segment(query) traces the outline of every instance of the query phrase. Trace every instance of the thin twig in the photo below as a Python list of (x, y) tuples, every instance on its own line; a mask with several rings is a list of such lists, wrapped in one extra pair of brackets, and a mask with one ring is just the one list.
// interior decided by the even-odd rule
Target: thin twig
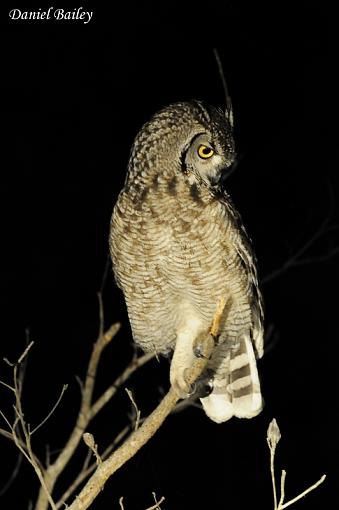
[[(92, 417), (91, 412), (91, 404), (96, 374), (99, 361), (103, 350), (109, 344), (120, 328), (120, 324), (116, 323), (109, 328), (103, 335), (99, 337), (93, 346), (82, 394), (82, 402), (76, 423), (65, 446), (52, 464), (46, 469), (45, 476), (49, 490), (52, 492), (57, 479), (69, 461), (78, 445), (86, 428)], [(48, 506), (44, 492), (40, 490), (35, 508), (38, 510), (46, 510)]]
[(7, 388), (13, 392), (15, 392), (15, 389), (13, 387), (1, 380), (0, 379), (0, 384)]
[(29, 350), (31, 349), (34, 344), (34, 341), (31, 341), (27, 346), (26, 348), (19, 358), (16, 364), (19, 365), (21, 364), (24, 359), (28, 354)]
[(156, 495), (153, 491), (153, 497), (155, 501), (155, 504), (150, 507), (149, 507), (145, 510), (161, 510), (160, 505), (165, 501), (165, 497), (162, 496), (158, 502), (156, 496)]
[(270, 453), (270, 467), (272, 483), (273, 492), (274, 504), (274, 510), (277, 510), (277, 496), (275, 479), (274, 460), (274, 451), (276, 450), (271, 450)]
[(139, 426), (140, 418), (141, 413), (136, 403), (132, 393), (133, 392), (126, 388), (125, 389), (125, 390), (129, 398), (130, 399), (135, 410), (135, 415), (136, 415), (135, 419), (135, 423), (134, 430), (137, 430)]
[[(174, 407), (179, 398), (172, 386), (168, 392), (155, 410), (146, 418), (141, 427), (134, 431), (127, 441), (106, 460), (100, 465), (88, 481), (74, 501), (68, 508), (68, 510), (83, 510), (87, 509), (100, 492), (108, 478), (130, 459), (156, 432), (170, 413)], [(218, 333), (211, 327), (211, 334), (207, 334), (206, 338), (201, 347), (202, 352), (202, 356), (195, 360), (192, 367), (187, 372), (187, 383), (193, 385), (196, 380), (205, 368), (214, 347), (214, 342), (212, 334)], [(221, 303), (217, 308), (216, 314), (220, 315), (219, 320), (213, 320), (214, 326), (220, 323), (225, 304), (222, 307)]]
[[(95, 462), (88, 466), (87, 462), (88, 456), (87, 456), (83, 467), (81, 471), (76, 478), (60, 498), (56, 505), (58, 510), (63, 507), (69, 498), (76, 490), (83, 481), (97, 468), (97, 464)], [(106, 449), (101, 455), (101, 459), (104, 460), (108, 457), (115, 448), (126, 436), (130, 430), (130, 425), (126, 425), (121, 431), (114, 440)], [(89, 460), (91, 457), (91, 452), (89, 452)]]
[[(48, 463), (45, 470), (33, 452), (31, 442), (31, 435), (37, 431), (47, 420), (55, 410), (65, 390), (65, 386), (58, 400), (44, 420), (31, 431), (29, 424), (25, 421), (21, 398), (23, 385), (23, 363), (34, 342), (29, 343), (16, 363), (12, 363), (6, 358), (6, 363), (13, 368), (13, 387), (4, 383), (3, 385), (15, 393), (15, 417), (13, 426), (4, 414), (0, 411), (10, 431), (0, 429), (0, 434), (13, 440), (19, 450), (32, 465), (39, 479), (41, 486), (35, 508), (37, 510), (46, 510), (49, 504), (53, 510), (62, 507), (62, 501), (56, 506), (51, 495), (56, 481), (75, 451), (88, 424), (91, 420), (113, 396), (121, 385), (139, 368), (153, 357), (153, 353), (147, 354), (133, 361), (122, 374), (103, 394), (92, 406), (92, 398), (97, 368), (102, 352), (119, 330), (121, 324), (114, 324), (105, 333), (101, 334), (93, 347), (84, 384), (81, 385), (82, 401), (77, 421), (68, 441), (53, 463)], [(90, 467), (85, 466), (84, 471), (77, 478), (65, 495), (69, 494), (97, 467), (92, 465)], [(129, 427), (127, 427), (106, 450), (102, 457), (107, 458), (111, 453), (117, 443), (128, 433)], [(99, 295), (100, 332), (102, 332), (104, 319), (102, 301)], [(137, 425), (141, 422), (139, 417)]]
[[(161, 425), (172, 409), (179, 398), (174, 390), (171, 388), (167, 394), (158, 406), (148, 418), (147, 417), (142, 426), (132, 434), (128, 440), (105, 461), (99, 466), (72, 504), (69, 506), (69, 510), (83, 510), (87, 509), (100, 492), (108, 478), (124, 464), (151, 438)], [(201, 361), (200, 357), (198, 361)]]
[[(12, 425), (11, 424), (3, 412), (0, 409), (0, 414), (6, 423), (9, 427), (11, 429), (12, 429)], [(0, 429), (0, 432), (3, 433), (4, 436), (6, 432), (4, 429)]]
[[(12, 431), (12, 425), (8, 422), (9, 428), (10, 426), (10, 431), (0, 428), (0, 435), (11, 441), (15, 442), (14, 439)], [(27, 450), (27, 447), (24, 441), (17, 437), (17, 441), (23, 449)], [(35, 460), (37, 463), (37, 464), (41, 465), (41, 464), (38, 458), (34, 455)], [(1, 410), (0, 411), (0, 415), (4, 416)]]
[(299, 495), (286, 503), (284, 503), (280, 508), (279, 506), (278, 510), (283, 510), (293, 504), (297, 501), (305, 496), (310, 492), (317, 488), (320, 484), (324, 482), (326, 478), (326, 477), (325, 473), (317, 482), (304, 491)]
[(102, 463), (102, 459), (99, 454), (98, 451), (98, 447), (96, 443), (95, 442), (93, 434), (89, 433), (84, 433), (83, 435), (83, 439), (85, 443), (90, 449), (94, 455), (96, 459), (96, 464), (98, 465)]
[(280, 484), (280, 498), (278, 506), (278, 509), (281, 509), (281, 507), (284, 501), (285, 495), (285, 488), (286, 474), (287, 474), (285, 470), (282, 470)]
[(51, 416), (53, 414), (60, 403), (64, 394), (68, 387), (68, 385), (66, 384), (64, 385), (63, 386), (61, 392), (56, 402), (49, 413), (48, 414), (43, 420), (43, 421), (34, 428), (30, 433), (30, 435), (32, 435), (43, 425), (44, 425)]
[(280, 494), (279, 503), (277, 503), (276, 483), (275, 479), (274, 462), (275, 452), (277, 444), (280, 440), (281, 436), (279, 428), (275, 419), (273, 419), (269, 425), (267, 433), (267, 441), (270, 451), (270, 467), (273, 491), (274, 499), (274, 510), (283, 510), (291, 505), (303, 497), (323, 483), (327, 475), (323, 475), (316, 483), (288, 502), (284, 503), (285, 493), (286, 472), (284, 469), (282, 472), (280, 482)]
[[(21, 355), (16, 363), (11, 363), (6, 360), (9, 365), (13, 367), (13, 379), (15, 392), (15, 403), (14, 408), (16, 415), (13, 425), (11, 425), (9, 421), (1, 411), (1, 413), (10, 429), (13, 440), (19, 450), (32, 466), (40, 482), (44, 494), (52, 509), (56, 510), (55, 505), (44, 479), (44, 474), (42, 470), (41, 465), (37, 460), (37, 458), (33, 452), (31, 444), (29, 427), (26, 423), (21, 401), (22, 391), (22, 381), (19, 376), (23, 377), (23, 372), (20, 372), (20, 366), (28, 353), (34, 342), (30, 342), (30, 343)], [(22, 445), (23, 441), (16, 431), (19, 424), (24, 435), (24, 442), (25, 446)]]
[(104, 393), (98, 398), (91, 408), (91, 419), (95, 416), (108, 401), (114, 396), (117, 391), (126, 381), (134, 372), (154, 357), (156, 355), (152, 352), (145, 354), (134, 360), (130, 363), (124, 371), (114, 382), (110, 387), (106, 389)]
[[(116, 380), (97, 400), (94, 404), (89, 407), (86, 423), (83, 416), (82, 432), (88, 424), (94, 417), (110, 400), (114, 396), (118, 389), (135, 371), (155, 356), (153, 353), (148, 353), (132, 361), (122, 374)], [(62, 506), (64, 501), (68, 499), (82, 482), (94, 471), (97, 466), (95, 463), (87, 469), (79, 474), (74, 481), (61, 497), (57, 504), (58, 510)], [(115, 447), (127, 433), (129, 430), (129, 426), (123, 429), (122, 433), (120, 433), (107, 450), (101, 456), (102, 460), (105, 460)], [(72, 455), (78, 443), (75, 444), (75, 440), (73, 435), (68, 442), (65, 448), (69, 449), (70, 443), (74, 449), (71, 453)], [(73, 432), (75, 434), (82, 431), (76, 427)], [(45, 510), (44, 506), (41, 510)], [(81, 410), (78, 416), (80, 417)]]

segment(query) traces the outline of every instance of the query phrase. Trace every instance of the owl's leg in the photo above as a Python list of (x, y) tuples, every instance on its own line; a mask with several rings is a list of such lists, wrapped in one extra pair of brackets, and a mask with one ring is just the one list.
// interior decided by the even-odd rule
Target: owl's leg
[(193, 352), (196, 358), (203, 358), (207, 359), (205, 355), (203, 353), (205, 349), (206, 339), (207, 335), (211, 335), (211, 337), (215, 348), (218, 344), (218, 338), (211, 334), (211, 332), (207, 331), (203, 331), (194, 339), (193, 346)]
[(170, 378), (171, 384), (174, 389), (181, 398), (187, 398), (193, 390), (186, 379), (187, 369), (191, 368), (195, 359), (194, 348), (195, 339), (198, 337), (205, 328), (203, 322), (194, 310), (184, 306), (183, 309), (182, 319), (178, 326), (176, 343), (170, 369)]

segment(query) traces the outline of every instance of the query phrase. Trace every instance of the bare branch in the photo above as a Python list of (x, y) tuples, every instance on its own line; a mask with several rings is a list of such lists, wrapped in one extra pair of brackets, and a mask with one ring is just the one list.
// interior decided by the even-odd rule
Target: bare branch
[(277, 502), (276, 481), (275, 479), (274, 462), (276, 447), (280, 440), (281, 436), (279, 428), (275, 419), (273, 419), (270, 424), (268, 428), (267, 435), (267, 441), (270, 451), (270, 466), (274, 500), (274, 510), (283, 510), (291, 505), (300, 499), (319, 486), (326, 479), (326, 475), (323, 475), (315, 484), (311, 486), (296, 497), (289, 501), (284, 504), (285, 494), (285, 488), (286, 474), (287, 474), (285, 470), (282, 471), (280, 483), (280, 494), (279, 503)]
[[(30, 438), (29, 428), (25, 422), (21, 404), (20, 396), (16, 389), (15, 395), (16, 397), (16, 405), (14, 406), (16, 414), (17, 415), (13, 424), (11, 426), (7, 419), (7, 422), (11, 431), (12, 438), (17, 447), (32, 466), (40, 482), (41, 486), (46, 498), (53, 510), (56, 510), (55, 504), (45, 483), (44, 476), (41, 466), (32, 450)], [(18, 435), (16, 430), (19, 423), (23, 431), (25, 440), (25, 446), (22, 446), (22, 440)], [(18, 364), (14, 364), (14, 382), (15, 388), (19, 387), (16, 375)], [(21, 355), (20, 360), (24, 359)], [(26, 350), (26, 355), (28, 351)]]
[(15, 388), (14, 388), (8, 384), (1, 380), (0, 379), (0, 384), (12, 391), (15, 392)]
[(160, 505), (161, 503), (165, 501), (165, 497), (161, 497), (159, 501), (157, 501), (157, 498), (155, 492), (152, 493), (152, 494), (155, 501), (155, 505), (151, 505), (153, 506), (147, 508), (146, 510), (161, 510)]
[(317, 488), (320, 484), (324, 482), (326, 478), (326, 477), (325, 473), (317, 482), (304, 491), (299, 495), (281, 506), (280, 506), (278, 510), (282, 510), (288, 507), (293, 504), (297, 501), (305, 496), (310, 492)]
[[(48, 486), (51, 492), (58, 477), (72, 456), (79, 443), (84, 432), (89, 423), (93, 418), (109, 401), (113, 397), (117, 390), (136, 370), (153, 357), (153, 354), (147, 354), (133, 361), (111, 387), (108, 388), (100, 398), (96, 401), (93, 406), (91, 402), (98, 363), (102, 352), (104, 348), (111, 340), (119, 330), (121, 324), (115, 324), (105, 333), (100, 337), (94, 345), (90, 360), (85, 382), (82, 389), (82, 402), (78, 417), (77, 422), (65, 446), (55, 461), (47, 468), (45, 476), (48, 481)], [(57, 504), (57, 508), (60, 508), (65, 500), (77, 487), (95, 469), (96, 465), (94, 464), (80, 473)], [(36, 510), (47, 510), (47, 501), (44, 493), (40, 491), (36, 506)], [(114, 441), (113, 446), (106, 455), (109, 455), (116, 443)], [(104, 455), (100, 456), (104, 459)]]
[[(8, 422), (10, 429), (10, 431), (5, 431), (7, 430), (3, 429), (0, 428), (0, 435), (11, 441), (15, 442), (14, 439), (12, 431), (12, 425)], [(24, 441), (17, 437), (17, 442), (20, 444), (21, 448), (27, 450), (27, 447)], [(40, 464), (40, 462), (38, 458), (34, 455), (35, 460), (37, 464)], [(3, 417), (3, 414), (0, 409), (0, 413)]]
[(285, 498), (285, 488), (286, 474), (287, 474), (285, 470), (282, 470), (280, 484), (280, 497), (279, 504), (278, 508), (281, 508)]
[[(60, 498), (56, 505), (58, 510), (65, 505), (65, 503), (69, 498), (76, 490), (83, 481), (87, 479), (90, 474), (97, 468), (97, 464), (93, 463), (92, 465), (88, 466), (88, 460), (91, 456), (90, 454), (86, 459), (83, 467), (81, 471), (76, 478), (69, 487), (63, 494)], [(115, 448), (126, 436), (130, 430), (130, 425), (126, 425), (122, 430), (116, 437), (112, 443), (108, 446), (101, 456), (101, 459), (104, 460), (108, 457)]]
[(313, 257), (304, 258), (297, 261), (296, 260), (292, 267), (296, 267), (310, 264), (326, 262), (326, 261), (330, 260), (335, 257), (339, 254), (339, 247), (337, 247), (332, 249), (326, 254)]
[(31, 341), (21, 355), (17, 361), (13, 363), (8, 360), (8, 359), (4, 357), (3, 359), (10, 367), (14, 367), (15, 365), (19, 365), (27, 355), (34, 343), (35, 342)]
[[(168, 392), (155, 410), (146, 418), (141, 427), (134, 431), (125, 443), (100, 465), (86, 484), (74, 501), (69, 507), (69, 510), (86, 510), (102, 489), (107, 479), (133, 456), (156, 432), (170, 413), (174, 407), (179, 398), (172, 386)], [(193, 365), (187, 372), (187, 381), (192, 386), (205, 368), (214, 347), (214, 342), (213, 337), (217, 335), (220, 322), (226, 303), (224, 299), (218, 305), (211, 329), (205, 340), (201, 345), (202, 355), (194, 361)]]
[[(45, 474), (46, 482), (50, 492), (52, 492), (57, 479), (74, 453), (91, 418), (91, 403), (98, 364), (103, 350), (109, 344), (120, 328), (120, 324), (116, 323), (109, 328), (103, 335), (98, 338), (93, 347), (89, 363), (85, 382), (82, 393), (82, 401), (77, 421), (66, 444), (54, 462), (47, 467)], [(36, 510), (46, 510), (48, 505), (45, 494), (42, 490), (40, 490), (36, 506)]]
[(93, 434), (89, 433), (84, 433), (83, 435), (83, 439), (85, 443), (90, 449), (93, 453), (96, 459), (96, 464), (98, 465), (102, 463), (102, 460), (98, 452), (98, 447), (96, 443), (95, 442)]
[(270, 423), (268, 428), (267, 435), (267, 443), (269, 447), (270, 451), (270, 467), (272, 484), (274, 503), (274, 510), (277, 510), (277, 497), (275, 477), (274, 461), (275, 455), (276, 447), (281, 437), (280, 431), (277, 423), (274, 418)]
[[(160, 497), (162, 498), (158, 501), (157, 502), (156, 495), (154, 492), (152, 493), (155, 501), (155, 504), (150, 507), (149, 507), (145, 510), (161, 510), (160, 504), (165, 501), (165, 497)], [(119, 505), (121, 510), (125, 510), (125, 508), (123, 502), (123, 497), (122, 495), (119, 499)]]
[(125, 390), (127, 394), (130, 399), (135, 410), (135, 423), (134, 430), (137, 430), (139, 426), (141, 412), (140, 411), (138, 408), (133, 396), (132, 391), (128, 390), (130, 389), (125, 388)]
[(22, 363), (22, 362), (26, 357), (29, 351), (34, 344), (34, 341), (31, 341), (27, 346), (26, 348), (19, 358), (16, 364), (19, 365)]
[[(11, 424), (3, 412), (0, 409), (0, 414), (6, 423), (9, 427), (11, 430), (12, 426)], [(2, 430), (5, 434), (6, 431), (2, 429), (0, 429), (1, 432)], [(3, 435), (5, 435), (4, 433)]]
[(44, 425), (51, 416), (53, 414), (60, 403), (64, 394), (68, 387), (68, 385), (66, 384), (64, 385), (63, 386), (61, 392), (56, 402), (49, 413), (48, 414), (43, 420), (43, 421), (34, 428), (30, 433), (30, 435), (32, 435), (43, 425)]
[(128, 366), (125, 370), (103, 394), (97, 400), (91, 407), (91, 419), (95, 416), (110, 399), (114, 396), (117, 391), (126, 381), (134, 372), (150, 360), (156, 355), (152, 352), (151, 353), (147, 353), (133, 360)]
[[(172, 387), (167, 394), (152, 414), (146, 419), (141, 427), (133, 433), (127, 441), (105, 461), (100, 465), (77, 497), (75, 501), (69, 506), (69, 510), (82, 510), (87, 509), (92, 502), (97, 496), (108, 478), (115, 472), (128, 460), (151, 438), (161, 425), (172, 409), (179, 398)], [(201, 361), (200, 357), (198, 361)]]

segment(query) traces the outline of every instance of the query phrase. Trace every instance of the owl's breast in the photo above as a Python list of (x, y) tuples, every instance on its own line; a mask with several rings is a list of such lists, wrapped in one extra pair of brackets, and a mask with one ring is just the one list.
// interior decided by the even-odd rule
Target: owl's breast
[(194, 184), (189, 186), (176, 178), (168, 180), (158, 179), (156, 189), (149, 187), (139, 188), (138, 193), (127, 191), (121, 193), (113, 213), (110, 243), (115, 275), (119, 285), (126, 291), (141, 292), (148, 296), (155, 292), (173, 292), (177, 294), (204, 293), (208, 289), (215, 288), (216, 294), (220, 295), (225, 285), (225, 261), (232, 249), (227, 235), (228, 223), (220, 204), (211, 195), (200, 190)]

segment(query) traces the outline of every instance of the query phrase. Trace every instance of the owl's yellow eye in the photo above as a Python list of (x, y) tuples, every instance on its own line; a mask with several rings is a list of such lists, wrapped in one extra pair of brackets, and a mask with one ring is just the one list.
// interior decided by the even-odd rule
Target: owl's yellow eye
[(212, 148), (205, 145), (200, 145), (198, 148), (198, 153), (199, 157), (203, 159), (207, 159), (213, 156), (214, 152), (214, 151)]

